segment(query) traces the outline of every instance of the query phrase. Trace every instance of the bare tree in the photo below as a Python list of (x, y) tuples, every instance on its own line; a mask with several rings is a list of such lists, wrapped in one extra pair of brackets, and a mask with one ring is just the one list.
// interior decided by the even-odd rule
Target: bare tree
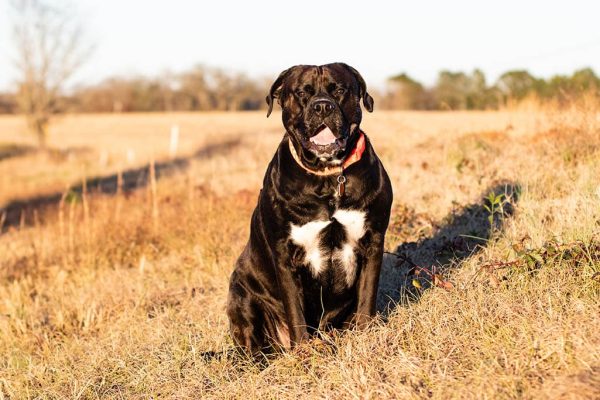
[(16, 51), (16, 65), (19, 73), (17, 98), (21, 110), (27, 118), (28, 126), (37, 137), (41, 149), (46, 147), (48, 125), (52, 115), (60, 111), (59, 100), (66, 83), (80, 67), (89, 54), (91, 49), (82, 47), (82, 29), (68, 4), (38, 0), (11, 0), (13, 15), (12, 25)]

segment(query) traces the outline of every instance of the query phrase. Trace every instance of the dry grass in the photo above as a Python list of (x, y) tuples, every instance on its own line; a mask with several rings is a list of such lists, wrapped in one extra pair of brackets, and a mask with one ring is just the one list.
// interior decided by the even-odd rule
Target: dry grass
[[(600, 229), (600, 123), (596, 104), (587, 104), (568, 110), (541, 109), (469, 113), (425, 113), (379, 112), (365, 117), (364, 125), (392, 178), (395, 194), (394, 212), (386, 247), (424, 268), (436, 267), (455, 287), (450, 290), (431, 288), (409, 263), (390, 255), (385, 260), (379, 303), (387, 312), (367, 330), (323, 338), (261, 366), (226, 353), (231, 346), (224, 310), (228, 277), (248, 234), (250, 216), (266, 166), (281, 136), (279, 116), (266, 120), (261, 113), (98, 116), (68, 116), (53, 126), (50, 145), (63, 150), (43, 155), (27, 151), (30, 142), (20, 134), (23, 126), (17, 118), (0, 118), (0, 167), (0, 207), (14, 207), (0, 238), (0, 398), (296, 398), (305, 395), (324, 398), (600, 398), (600, 251), (594, 239)], [(170, 168), (167, 152), (170, 126), (176, 122), (181, 128), (181, 145), (175, 168)], [(496, 212), (491, 226), (483, 195), (506, 193), (503, 212)], [(16, 214), (14, 210), (33, 198), (46, 200), (44, 209)], [(83, 179), (101, 176), (102, 195), (93, 184), (78, 188)], [(158, 180), (148, 179), (147, 164), (155, 158)], [(496, 262), (516, 262), (503, 268), (481, 268)], [(119, 171), (124, 171), (125, 188), (119, 189)], [(411, 285), (413, 279), (423, 283), (421, 290)], [(225, 353), (210, 358), (208, 351)], [(388, 297), (401, 302), (395, 308)]]

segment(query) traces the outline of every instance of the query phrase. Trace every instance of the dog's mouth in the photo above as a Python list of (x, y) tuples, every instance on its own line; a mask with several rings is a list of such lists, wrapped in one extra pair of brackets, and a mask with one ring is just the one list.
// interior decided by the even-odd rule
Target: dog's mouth
[(339, 151), (344, 149), (346, 144), (346, 137), (337, 137), (333, 131), (325, 124), (321, 124), (314, 132), (312, 136), (304, 143), (306, 148), (314, 152), (318, 156), (327, 155), (331, 156)]

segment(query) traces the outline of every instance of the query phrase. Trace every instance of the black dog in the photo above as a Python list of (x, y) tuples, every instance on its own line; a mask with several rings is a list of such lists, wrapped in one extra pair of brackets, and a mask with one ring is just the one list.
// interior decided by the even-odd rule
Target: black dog
[(354, 68), (342, 63), (336, 63), (320, 66), (296, 66), (282, 72), (272, 86), (266, 100), (271, 114), (274, 98), (282, 107), (282, 117), (286, 132), (266, 172), (256, 208), (252, 216), (250, 238), (238, 261), (231, 277), (227, 309), (232, 337), (238, 345), (252, 353), (292, 347), (306, 339), (317, 330), (337, 329), (365, 325), (375, 313), (375, 302), (383, 253), (384, 235), (388, 225), (392, 200), (392, 190), (389, 178), (368, 139), (359, 127), (362, 118), (360, 99), (370, 113), (373, 109), (373, 99), (367, 92), (364, 80)]

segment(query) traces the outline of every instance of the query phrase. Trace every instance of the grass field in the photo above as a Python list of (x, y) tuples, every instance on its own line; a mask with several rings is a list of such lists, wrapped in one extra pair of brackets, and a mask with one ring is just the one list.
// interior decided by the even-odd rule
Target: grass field
[[(233, 346), (228, 334), (225, 306), (229, 273), (249, 234), (249, 221), (266, 167), (282, 135), (280, 113), (266, 119), (262, 113), (88, 115), (60, 117), (52, 126), (48, 153), (38, 154), (19, 117), (0, 117), (0, 295), (0, 399), (44, 398), (300, 398), (505, 398), (600, 399), (600, 118), (597, 104), (583, 102), (569, 109), (534, 108), (491, 112), (377, 112), (365, 115), (363, 125), (393, 181), (394, 204), (378, 298), (379, 317), (368, 330), (323, 337), (259, 366), (226, 352)], [(177, 124), (181, 136), (176, 154), (169, 154), (170, 129)]]

